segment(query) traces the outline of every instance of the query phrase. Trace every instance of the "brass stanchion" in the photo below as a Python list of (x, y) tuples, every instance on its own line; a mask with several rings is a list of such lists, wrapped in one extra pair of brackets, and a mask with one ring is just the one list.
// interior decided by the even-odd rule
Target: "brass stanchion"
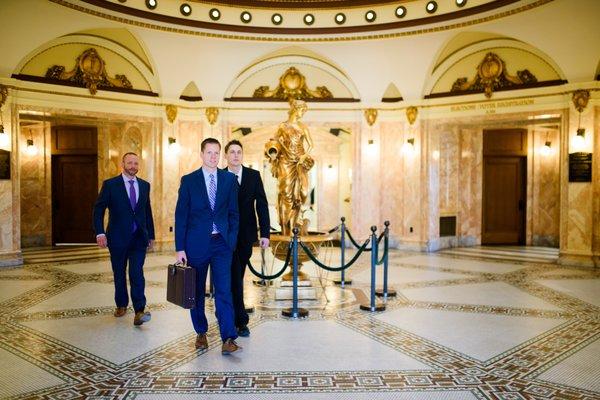
[[(345, 221), (345, 217), (341, 217), (340, 235), (341, 235), (340, 239), (341, 241), (340, 245), (341, 257), (341, 266), (345, 266), (345, 238), (346, 230)], [(340, 280), (333, 280), (334, 284), (339, 285), (343, 288), (347, 285), (351, 285), (353, 280), (345, 278), (345, 270), (343, 269), (340, 273)]]
[(385, 299), (388, 297), (396, 297), (396, 290), (388, 288), (388, 269), (389, 247), (389, 228), (390, 222), (385, 220), (384, 224), (385, 225), (384, 236), (384, 257), (383, 261), (384, 265), (383, 276), (383, 288), (376, 290), (376, 295)]
[(292, 246), (293, 266), (293, 290), (292, 307), (282, 310), (282, 315), (286, 317), (293, 318), (302, 318), (308, 316), (309, 313), (307, 309), (301, 308), (298, 307), (298, 237), (299, 229), (294, 227), (293, 232)]
[(385, 304), (381, 303), (376, 303), (375, 298), (376, 271), (377, 259), (377, 237), (375, 233), (377, 228), (376, 226), (372, 226), (371, 229), (372, 233), (371, 238), (371, 283), (370, 304), (361, 304), (359, 309), (373, 312), (380, 311), (384, 311), (386, 308)]

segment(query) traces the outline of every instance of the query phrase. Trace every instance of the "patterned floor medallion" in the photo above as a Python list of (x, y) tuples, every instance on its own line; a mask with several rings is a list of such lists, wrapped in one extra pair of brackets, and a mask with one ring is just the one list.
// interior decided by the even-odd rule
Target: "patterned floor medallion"
[[(399, 295), (385, 299), (386, 311), (374, 313), (360, 310), (358, 305), (370, 299), (370, 262), (366, 256), (347, 271), (354, 283), (342, 288), (331, 283), (340, 276), (307, 263), (304, 268), (312, 276), (318, 299), (300, 302), (310, 313), (305, 320), (288, 320), (280, 312), (291, 303), (274, 299), (275, 286), (256, 286), (250, 273), (245, 278), (246, 303), (255, 307), (249, 325), (251, 336), (237, 339), (243, 350), (230, 356), (222, 356), (212, 300), (207, 299), (209, 349), (200, 352), (194, 349), (195, 335), (187, 312), (165, 301), (166, 269), (172, 254), (150, 254), (145, 265), (147, 306), (153, 317), (149, 323), (134, 328), (131, 307), (123, 318), (114, 318), (112, 274), (104, 252), (92, 249), (26, 251), (24, 268), (0, 270), (0, 398), (29, 399), (209, 399), (445, 399), (600, 399), (600, 271), (557, 266), (555, 249), (515, 247), (495, 248), (478, 247), (467, 249), (454, 249), (431, 255), (391, 251), (388, 280)], [(339, 250), (330, 249), (322, 255), (331, 266), (339, 263)], [(384, 272), (378, 269), (377, 282), (382, 282)]]

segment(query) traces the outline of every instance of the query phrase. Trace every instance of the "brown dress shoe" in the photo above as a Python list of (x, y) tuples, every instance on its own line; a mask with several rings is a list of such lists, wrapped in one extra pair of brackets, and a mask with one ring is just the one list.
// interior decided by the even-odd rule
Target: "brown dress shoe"
[(198, 334), (195, 343), (195, 348), (198, 350), (206, 350), (208, 347), (208, 343), (206, 334)]
[(125, 307), (116, 307), (116, 308), (113, 315), (116, 317), (121, 317), (125, 315), (127, 311), (127, 308)]
[(233, 339), (229, 338), (230, 339), (226, 339), (222, 346), (222, 354), (224, 355), (228, 355), (234, 352), (242, 349), (242, 347), (238, 345), (237, 344)]
[(150, 321), (152, 315), (148, 312), (138, 311), (140, 312), (136, 312), (134, 319), (134, 324), (135, 326), (139, 326), (146, 322)]

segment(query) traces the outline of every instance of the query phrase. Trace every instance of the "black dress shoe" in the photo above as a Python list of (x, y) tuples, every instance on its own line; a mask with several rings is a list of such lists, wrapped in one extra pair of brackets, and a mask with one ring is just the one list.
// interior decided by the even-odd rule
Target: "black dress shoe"
[(248, 327), (246, 326), (244, 326), (237, 329), (238, 335), (238, 336), (242, 337), (246, 337), (250, 336), (250, 331)]

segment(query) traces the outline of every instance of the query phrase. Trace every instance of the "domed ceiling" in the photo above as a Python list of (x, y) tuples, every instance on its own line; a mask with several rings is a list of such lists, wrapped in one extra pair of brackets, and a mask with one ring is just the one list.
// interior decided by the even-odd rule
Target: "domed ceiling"
[[(176, 32), (242, 39), (253, 39), (258, 35), (266, 40), (320, 40), (375, 39), (411, 34), (416, 34), (476, 24), (512, 15), (549, 3), (554, 0), (408, 0), (392, 2), (388, 0), (209, 0), (49, 0), (55, 3), (98, 16), (135, 25)], [(245, 33), (243, 38), (238, 33)]]

